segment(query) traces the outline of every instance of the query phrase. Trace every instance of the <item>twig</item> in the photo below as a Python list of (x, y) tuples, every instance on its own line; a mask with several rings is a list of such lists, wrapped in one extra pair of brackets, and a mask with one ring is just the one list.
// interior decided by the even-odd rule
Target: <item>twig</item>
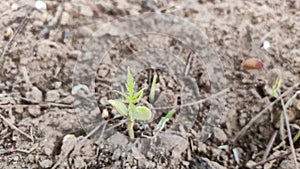
[(187, 76), (190, 70), (191, 62), (193, 57), (192, 56), (193, 52), (191, 51), (188, 55), (188, 57), (187, 62), (185, 67), (184, 76)]
[[(271, 161), (274, 160), (278, 159), (283, 158), (291, 154), (292, 152), (289, 151), (289, 152), (282, 154), (279, 155), (265, 160), (259, 162), (252, 166), (251, 165), (251, 169), (253, 169), (257, 167), (258, 166), (262, 165)], [(297, 153), (298, 152), (300, 151), (300, 148), (296, 149)]]
[(160, 107), (155, 107), (151, 108), (156, 110), (159, 109), (175, 109), (183, 107), (190, 106), (203, 103), (204, 102), (217, 97), (220, 95), (221, 95), (227, 92), (228, 91), (229, 91), (228, 87), (227, 89), (223, 89), (223, 90), (210, 96), (205, 98), (205, 99), (198, 100), (198, 101), (185, 104), (181, 105), (172, 106)]
[(58, 103), (46, 102), (40, 102), (36, 100), (31, 99), (19, 96), (15, 96), (18, 97), (20, 99), (21, 99), (28, 102), (34, 103), (41, 106), (42, 107), (62, 107), (67, 108), (71, 108), (75, 107), (73, 105), (65, 104)]
[(273, 134), (269, 141), (266, 149), (263, 156), (263, 160), (266, 160), (269, 154), (275, 140), (276, 136), (278, 132), (277, 129)]
[(2, 51), (2, 53), (0, 57), (0, 61), (2, 60), (8, 48), (8, 47), (13, 40), (20, 31), (20, 30), (24, 28), (25, 25), (28, 18), (27, 14), (22, 20), (18, 27), (17, 28), (13, 35), (9, 40), (4, 47)]
[(24, 132), (18, 128), (3, 116), (1, 115), (3, 114), (0, 114), (0, 118), (6, 123), (13, 129), (17, 131), (23, 135), (28, 138), (32, 141), (34, 141), (33, 137)]
[(293, 159), (295, 164), (295, 168), (299, 169), (298, 168), (297, 157), (296, 158), (295, 149), (293, 143), (293, 141), (290, 129), (289, 122), (286, 110), (286, 107), (282, 98), (281, 99), (281, 104), (283, 108), (284, 117), (285, 121), (288, 134), (288, 138), (289, 140), (292, 153)]
[(267, 112), (267, 110), (271, 107), (276, 103), (282, 99), (280, 98), (282, 98), (292, 91), (292, 90), (298, 86), (299, 86), (300, 82), (297, 83), (291, 87), (281, 95), (274, 101), (272, 102), (267, 106), (260, 112), (247, 123), (248, 124), (241, 129), (243, 130), (240, 130), (233, 140), (233, 142), (235, 142), (242, 136), (243, 136), (248, 129), (263, 115)]
[(10, 153), (19, 152), (28, 154), (35, 150), (38, 146), (37, 142), (30, 150), (16, 149), (8, 149), (3, 152), (0, 152), (0, 155), (9, 154)]

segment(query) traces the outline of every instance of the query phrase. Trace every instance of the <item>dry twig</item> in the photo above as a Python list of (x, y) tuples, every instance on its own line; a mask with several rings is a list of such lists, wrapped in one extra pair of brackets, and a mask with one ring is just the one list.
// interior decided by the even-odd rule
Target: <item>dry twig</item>
[[(292, 153), (290, 150), (289, 152), (282, 154), (279, 155), (265, 160), (259, 162), (252, 166), (251, 165), (251, 169), (257, 168), (256, 167), (264, 164), (269, 162), (273, 160), (280, 159), (286, 157)], [(298, 152), (300, 151), (300, 148), (296, 149), (297, 153)]]
[(240, 130), (233, 140), (233, 142), (235, 142), (242, 136), (243, 136), (250, 127), (263, 115), (267, 112), (267, 110), (271, 107), (276, 103), (282, 99), (280, 98), (282, 98), (291, 92), (292, 90), (300, 85), (300, 82), (297, 83), (291, 87), (277, 98), (276, 100), (272, 102), (267, 106), (260, 112), (247, 123), (248, 124), (241, 129), (243, 130)]
[(298, 168), (298, 164), (296, 155), (292, 136), (291, 134), (289, 122), (286, 110), (286, 107), (282, 98), (281, 99), (281, 104), (283, 108), (283, 112), (285, 121), (288, 134), (288, 137), (290, 144), (292, 154), (295, 165), (295, 168)]
[(14, 33), (4, 47), (2, 51), (2, 53), (0, 57), (0, 61), (2, 60), (8, 48), (8, 47), (19, 32), (23, 29), (26, 24), (26, 22), (28, 18), (27, 14), (22, 20), (18, 27)]
[(1, 115), (3, 114), (0, 114), (0, 118), (6, 123), (13, 129), (17, 131), (23, 135), (28, 138), (32, 141), (34, 141), (33, 136), (31, 136), (24, 132), (18, 128), (3, 116)]
[(274, 142), (277, 134), (278, 133), (277, 129), (273, 134), (269, 141), (266, 149), (263, 156), (263, 160), (266, 160), (268, 155), (269, 155), (270, 151), (272, 148)]

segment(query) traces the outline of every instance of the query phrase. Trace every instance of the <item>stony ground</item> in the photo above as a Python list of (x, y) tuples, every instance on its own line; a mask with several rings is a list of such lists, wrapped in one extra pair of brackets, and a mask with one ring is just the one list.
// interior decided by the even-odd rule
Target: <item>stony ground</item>
[[(245, 134), (234, 140), (239, 131), (256, 115), (278, 97), (270, 99), (272, 88), (277, 78), (282, 80), (281, 93), (289, 92), (282, 98), (285, 102), (300, 90), (300, 86), (293, 86), (299, 82), (300, 68), (300, 3), (296, 1), (265, 1), (259, 0), (245, 1), (198, 1), (194, 0), (180, 1), (150, 1), (118, 0), (86, 1), (82, 0), (60, 1), (45, 1), (47, 9), (37, 10), (34, 0), (24, 1), (7, 0), (0, 3), (0, 48), (2, 49), (0, 59), (0, 168), (179, 168), (248, 168), (266, 159), (276, 158), (254, 168), (295, 168), (291, 155), (284, 155), (290, 151), (289, 139), (284, 138), (286, 145), (270, 150), (269, 155), (265, 153), (271, 139), (274, 134), (273, 148), (282, 143), (279, 135), (280, 115), (283, 109), (279, 101), (267, 110)], [(125, 57), (142, 55), (151, 61), (153, 52), (157, 58), (170, 58), (166, 68), (157, 61), (156, 69), (159, 76), (157, 93), (160, 93), (154, 107), (170, 106), (174, 103), (189, 103), (189, 99), (203, 99), (212, 93), (217, 81), (219, 89), (227, 89), (223, 102), (217, 103), (225, 106), (215, 113), (210, 107), (215, 101), (204, 102), (200, 109), (191, 109), (197, 112), (193, 123), (180, 124), (189, 117), (177, 115), (166, 124), (166, 129), (162, 131), (161, 141), (165, 141), (166, 145), (150, 141), (154, 138), (142, 138), (143, 131), (152, 130), (160, 119), (155, 119), (150, 123), (138, 123), (135, 127), (138, 139), (134, 142), (128, 140), (125, 124), (120, 124), (123, 119), (111, 120), (115, 112), (107, 102), (110, 97), (116, 97), (110, 92), (116, 83), (118, 88), (123, 81), (119, 71)], [(137, 36), (125, 40), (126, 32), (138, 32), (140, 28), (149, 29), (155, 28), (159, 22), (135, 27), (125, 22), (124, 27), (115, 27), (124, 22), (113, 22), (129, 15), (136, 16), (149, 15), (154, 11), (153, 15), (162, 20), (169, 14), (183, 19), (178, 29), (169, 28), (161, 31), (176, 31), (189, 39), (188, 44), (205, 47), (201, 52), (190, 55), (196, 58), (202, 56), (204, 60), (193, 59), (190, 63), (191, 78), (184, 79), (197, 87), (186, 91), (184, 96), (180, 96), (176, 71), (186, 66), (172, 57), (174, 54), (187, 61), (190, 49), (181, 42), (161, 34)], [(80, 99), (74, 89), (81, 81), (75, 81), (86, 70), (95, 70), (95, 81), (90, 84), (95, 90), (93, 97), (97, 101), (92, 105), (98, 110), (88, 116), (76, 106)], [(297, 96), (287, 110), (293, 137), (299, 131), (300, 119), (300, 97)], [(151, 80), (154, 68), (150, 68), (136, 74), (135, 78), (139, 87), (147, 87)], [(242, 62), (249, 58), (259, 58), (265, 66), (259, 70), (245, 70), (241, 68)], [(92, 136), (86, 135), (98, 126), (88, 124), (98, 124), (112, 126), (117, 123), (116, 132), (103, 136), (99, 131)], [(201, 139), (205, 130), (206, 121), (214, 115), (219, 116), (208, 138)], [(106, 59), (100, 61), (99, 57), (89, 60), (89, 52), (94, 54), (112, 44), (117, 44), (108, 50)], [(209, 72), (205, 58), (219, 64), (218, 71), (222, 70), (223, 76)], [(179, 134), (163, 132), (178, 124)], [(299, 140), (294, 144), (299, 165), (300, 167)], [(197, 33), (189, 33), (193, 28), (188, 23), (193, 24), (201, 33), (200, 40)], [(237, 149), (239, 154), (239, 162), (235, 161), (232, 149)], [(79, 67), (86, 60), (91, 68)], [(146, 18), (137, 20), (137, 23), (149, 23)], [(144, 49), (163, 49), (146, 53)], [(156, 110), (155, 115), (161, 115), (166, 112)], [(89, 95), (83, 99), (91, 105)], [(150, 146), (156, 146), (163, 149), (156, 149)], [(83, 84), (80, 89), (85, 89)]]

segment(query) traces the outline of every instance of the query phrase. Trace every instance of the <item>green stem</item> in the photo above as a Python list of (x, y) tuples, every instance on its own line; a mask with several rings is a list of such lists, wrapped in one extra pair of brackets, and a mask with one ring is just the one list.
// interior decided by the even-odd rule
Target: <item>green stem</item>
[(134, 128), (134, 121), (133, 121), (129, 119), (128, 120), (128, 126), (127, 126), (129, 134), (130, 139), (133, 140), (135, 138), (134, 133), (133, 126)]

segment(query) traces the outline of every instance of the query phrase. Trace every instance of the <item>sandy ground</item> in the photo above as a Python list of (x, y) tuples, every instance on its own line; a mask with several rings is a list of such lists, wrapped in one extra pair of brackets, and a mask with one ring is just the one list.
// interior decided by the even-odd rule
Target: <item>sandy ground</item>
[[(285, 94), (282, 101), (286, 102), (299, 90), (300, 60), (300, 1), (200, 1), (193, 0), (181, 1), (148, 1), (120, 0), (86, 1), (82, 0), (60, 1), (44, 1), (47, 8), (38, 10), (35, 6), (36, 0), (22, 1), (7, 0), (0, 3), (0, 48), (2, 49), (0, 59), (0, 168), (188, 168), (196, 169), (227, 168), (249, 168), (261, 162), (256, 168), (295, 168), (293, 157), (290, 152), (291, 147), (287, 135), (284, 139), (285, 145), (276, 148), (282, 141), (279, 132), (282, 106), (278, 95), (271, 99), (272, 87), (277, 80), (281, 80), (280, 92)], [(121, 90), (126, 79), (126, 69), (129, 65), (132, 69), (137, 86), (146, 88), (143, 103), (153, 110), (154, 118), (149, 122), (138, 121), (134, 127), (137, 139), (133, 141), (128, 139), (126, 128), (122, 118), (112, 119), (116, 113), (107, 101), (118, 96), (113, 93), (113, 89)], [(174, 117), (167, 122), (164, 129), (156, 136), (154, 132), (157, 123), (168, 111), (153, 108), (191, 103), (208, 97), (221, 91), (225, 92), (217, 97), (191, 107), (178, 109)], [(300, 119), (300, 97), (296, 96), (287, 110), (292, 137), (299, 131)], [(158, 74), (156, 100), (153, 104), (148, 103), (149, 87), (154, 73)], [(246, 70), (242, 68), (242, 62), (250, 58), (259, 59), (264, 65), (262, 69)], [(269, 108), (240, 138), (234, 139), (245, 125), (265, 108)], [(299, 139), (294, 145), (298, 166), (300, 166)], [(238, 150), (238, 161), (234, 158), (233, 149)], [(275, 100), (280, 101), (268, 107)], [(184, 74), (182, 79), (178, 74)], [(271, 146), (271, 152), (266, 150)], [(275, 160), (264, 161), (271, 158)], [(114, 130), (108, 130), (111, 126)]]

